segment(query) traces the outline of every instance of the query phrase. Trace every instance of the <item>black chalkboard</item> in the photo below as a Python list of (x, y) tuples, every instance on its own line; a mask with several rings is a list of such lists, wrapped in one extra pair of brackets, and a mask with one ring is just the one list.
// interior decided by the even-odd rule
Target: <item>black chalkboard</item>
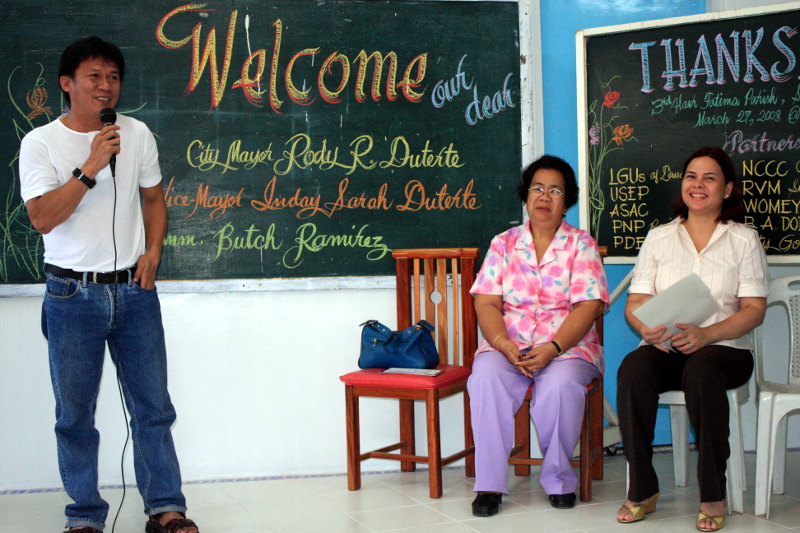
[(582, 224), (608, 249), (611, 262), (633, 262), (648, 229), (672, 219), (671, 203), (679, 195), (682, 164), (689, 154), (702, 145), (720, 145), (731, 155), (743, 184), (746, 207), (746, 222), (758, 229), (771, 262), (796, 262), (800, 253), (800, 61), (800, 9), (778, 12), (744, 11), (642, 24), (588, 30), (578, 33), (579, 75), (584, 80), (579, 143), (586, 195), (582, 209)]
[(41, 282), (41, 238), (30, 226), (19, 197), (16, 159), (20, 138), (32, 128), (58, 118), (62, 105), (56, 72), (60, 51), (76, 38), (94, 33), (117, 44), (126, 56), (127, 68), (119, 110), (146, 122), (157, 137), (170, 219), (159, 279), (253, 278), (392, 274), (391, 248), (487, 245), (492, 236), (507, 228), (521, 211), (513, 190), (521, 167), (518, 13), (517, 2), (496, 2), (231, 0), (190, 3), (69, 0), (23, 0), (4, 5), (4, 22), (0, 23), (0, 76), (6, 89), (0, 99), (0, 156), (3, 162), (0, 214), (0, 283)]

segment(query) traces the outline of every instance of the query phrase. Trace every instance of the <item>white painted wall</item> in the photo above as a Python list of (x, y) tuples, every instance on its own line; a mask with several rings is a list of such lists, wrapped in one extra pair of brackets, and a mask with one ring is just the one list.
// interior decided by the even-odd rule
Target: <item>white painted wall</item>
[[(371, 317), (394, 323), (394, 290), (377, 289), (161, 295), (168, 348), (170, 389), (179, 417), (173, 429), (185, 480), (273, 475), (341, 472), (345, 470), (344, 393), (337, 376), (356, 368), (360, 322)], [(46, 344), (39, 329), (40, 297), (0, 298), (0, 337), (3, 341), (0, 356), (0, 490), (60, 486), (53, 433), (54, 405), (49, 379)], [(119, 460), (126, 433), (112, 363), (107, 359), (96, 423), (101, 432), (100, 480), (103, 484), (120, 483)], [(397, 416), (386, 400), (365, 400), (362, 418), (364, 427), (375, 428), (363, 434), (364, 446), (393, 443)], [(448, 427), (461, 411), (452, 413), (449, 406), (442, 417)], [(127, 454), (127, 481), (133, 479), (130, 448)], [(371, 468), (394, 468), (387, 463), (375, 461)], [(445, 443), (454, 442), (448, 437), (457, 433), (447, 430)], [(423, 430), (420, 445), (425, 445)]]

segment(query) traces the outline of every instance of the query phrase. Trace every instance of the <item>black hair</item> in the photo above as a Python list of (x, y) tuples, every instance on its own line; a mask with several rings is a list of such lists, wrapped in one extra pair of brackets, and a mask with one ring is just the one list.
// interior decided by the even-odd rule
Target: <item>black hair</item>
[[(104, 59), (115, 64), (119, 72), (120, 82), (124, 79), (125, 61), (121, 52), (117, 46), (96, 36), (90, 36), (78, 40), (72, 43), (62, 52), (59, 63), (58, 77), (66, 76), (73, 78), (77, 69), (84, 60), (98, 58)], [(70, 103), (70, 94), (62, 89), (62, 92), (68, 104)]]
[(532, 163), (523, 171), (521, 180), (518, 186), (518, 195), (523, 203), (527, 202), (529, 190), (534, 174), (539, 170), (543, 169), (554, 170), (562, 174), (564, 182), (565, 192), (565, 208), (571, 207), (578, 202), (579, 189), (574, 171), (570, 165), (564, 160), (558, 157), (549, 155), (544, 155)]

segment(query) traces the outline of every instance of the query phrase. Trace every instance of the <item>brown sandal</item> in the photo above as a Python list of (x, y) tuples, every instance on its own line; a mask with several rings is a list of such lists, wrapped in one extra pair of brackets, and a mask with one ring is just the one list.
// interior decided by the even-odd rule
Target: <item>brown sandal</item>
[(150, 515), (145, 529), (146, 533), (177, 533), (181, 529), (194, 527), (198, 533), (199, 533), (199, 529), (195, 522), (186, 518), (184, 513), (178, 513), (183, 517), (170, 520), (165, 524), (161, 525), (160, 520), (164, 513), (158, 513), (160, 514)]

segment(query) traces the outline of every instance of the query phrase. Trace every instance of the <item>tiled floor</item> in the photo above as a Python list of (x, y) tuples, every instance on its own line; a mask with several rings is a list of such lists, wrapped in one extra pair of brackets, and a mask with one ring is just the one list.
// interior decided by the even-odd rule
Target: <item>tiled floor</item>
[[(606, 458), (604, 480), (593, 483), (593, 500), (589, 503), (579, 503), (574, 510), (553, 510), (535, 478), (512, 477), (512, 492), (504, 500), (500, 513), (492, 518), (476, 518), (471, 515), (472, 483), (460, 468), (448, 469), (444, 477), (444, 496), (438, 500), (428, 499), (427, 472), (364, 474), (362, 490), (349, 493), (344, 476), (226, 482), (188, 483), (184, 488), (190, 507), (190, 516), (197, 521), (203, 533), (357, 533), (397, 531), (407, 533), (580, 532), (643, 531), (652, 532), (693, 531), (698, 498), (696, 481), (685, 488), (673, 487), (672, 454), (660, 453), (654, 459), (661, 482), (661, 497), (657, 511), (640, 523), (625, 525), (616, 524), (615, 513), (625, 497), (625, 462), (621, 456)], [(754, 517), (753, 489), (756, 455), (747, 454), (748, 491), (745, 495), (745, 514), (729, 517), (725, 532), (800, 532), (800, 452), (790, 452), (787, 457), (786, 495), (773, 496), (771, 520)], [(0, 530), (4, 533), (57, 533), (63, 524), (63, 506), (69, 500), (62, 491), (19, 494), (0, 494)], [(145, 527), (141, 500), (135, 489), (129, 489), (115, 529), (119, 533), (141, 533)], [(120, 502), (121, 488), (102, 491), (114, 510), (105, 531), (110, 532), (113, 514)], [(691, 453), (691, 460), (696, 462), (696, 453)]]

